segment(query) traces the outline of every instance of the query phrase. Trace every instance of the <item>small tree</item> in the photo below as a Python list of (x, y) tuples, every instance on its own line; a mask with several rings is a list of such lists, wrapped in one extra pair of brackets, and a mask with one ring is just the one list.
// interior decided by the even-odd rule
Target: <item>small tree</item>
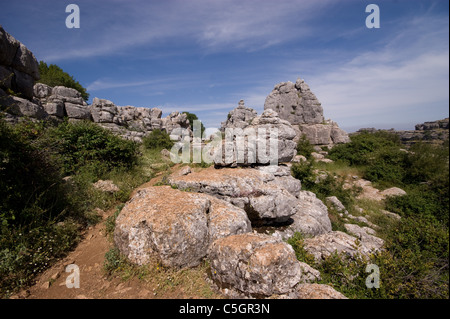
[(62, 70), (61, 68), (56, 65), (52, 64), (48, 65), (44, 62), (40, 60), (39, 65), (40, 80), (38, 82), (48, 85), (52, 87), (57, 86), (63, 86), (77, 90), (81, 94), (82, 98), (86, 101), (89, 99), (89, 95), (84, 87), (70, 75)]
[[(195, 114), (188, 112), (183, 112), (183, 114), (186, 114), (189, 121), (191, 130), (193, 131), (193, 124), (194, 120), (199, 120), (196, 114)], [(205, 132), (205, 128), (202, 122), (201, 124), (201, 134), (203, 137), (204, 130)]]

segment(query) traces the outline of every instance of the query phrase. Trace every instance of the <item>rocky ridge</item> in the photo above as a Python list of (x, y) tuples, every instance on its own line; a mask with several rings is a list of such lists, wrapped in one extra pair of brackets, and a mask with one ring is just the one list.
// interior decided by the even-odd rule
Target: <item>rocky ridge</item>
[(409, 146), (418, 142), (421, 141), (428, 143), (435, 143), (439, 144), (448, 139), (449, 137), (449, 118), (439, 120), (426, 122), (415, 125), (415, 130), (399, 130), (391, 129), (387, 130), (372, 128), (361, 128), (356, 132), (350, 134), (359, 134), (362, 132), (370, 132), (385, 131), (393, 133), (399, 136), (401, 141), (404, 145)]
[(53, 87), (40, 83), (34, 84), (40, 78), (37, 60), (31, 51), (24, 45), (8, 33), (0, 25), (0, 110), (7, 122), (16, 123), (26, 117), (30, 119), (60, 121), (66, 117), (71, 121), (87, 120), (92, 121), (122, 137), (140, 142), (145, 135), (156, 129), (160, 129), (170, 133), (178, 128), (190, 130), (189, 122), (186, 115), (178, 112), (174, 112), (162, 119), (162, 110), (155, 108), (149, 108), (129, 106), (117, 106), (111, 101), (104, 99), (94, 98), (92, 104), (88, 105), (82, 98), (80, 93), (74, 89), (59, 86)]

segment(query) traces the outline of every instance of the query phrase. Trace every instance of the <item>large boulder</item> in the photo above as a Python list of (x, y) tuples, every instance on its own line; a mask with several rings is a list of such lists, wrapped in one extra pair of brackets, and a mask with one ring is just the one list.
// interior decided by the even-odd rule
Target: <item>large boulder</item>
[(274, 236), (278, 236), (283, 239), (291, 238), (297, 231), (308, 236), (315, 236), (327, 233), (332, 231), (332, 227), (330, 219), (329, 220), (328, 210), (326, 206), (321, 200), (317, 198), (315, 194), (309, 191), (298, 191), (297, 196), (298, 200), (296, 208), (296, 213), (291, 217), (292, 223), (280, 229), (272, 230)]
[[(243, 169), (235, 169), (229, 168), (217, 169), (211, 167), (204, 170), (181, 176), (173, 175), (169, 176), (168, 180), (171, 185), (176, 186), (180, 189), (186, 189), (197, 192), (210, 194), (219, 198), (225, 200), (246, 211), (251, 221), (255, 224), (262, 224), (282, 222), (288, 221), (290, 217), (296, 213), (297, 198), (282, 186), (278, 185), (275, 181), (279, 177), (267, 171), (249, 168)], [(292, 177), (291, 181), (300, 187), (300, 182)]]
[(298, 126), (300, 134), (305, 136), (309, 140), (311, 144), (318, 145), (331, 145), (345, 143), (349, 143), (350, 139), (347, 133), (341, 129), (339, 127), (335, 121), (328, 120), (323, 123), (319, 124), (301, 124)]
[(278, 239), (270, 236), (259, 234), (250, 233), (248, 234), (235, 235), (219, 239), (213, 242), (210, 248), (209, 255), (212, 279), (220, 287), (227, 287), (247, 295), (260, 296), (270, 296), (276, 294), (285, 294), (290, 292), (299, 283), (314, 281), (320, 277), (320, 273), (306, 264), (302, 263), (297, 260), (294, 252), (291, 246)]
[(198, 265), (205, 256), (211, 241), (222, 237), (251, 231), (251, 226), (244, 212), (226, 203), (206, 194), (198, 194), (177, 190), (167, 186), (140, 188), (122, 210), (117, 219), (114, 235), (114, 241), (121, 252), (132, 262), (141, 265), (148, 263), (154, 258), (165, 266), (172, 267), (190, 267)]
[(14, 96), (3, 96), (0, 101), (3, 108), (5, 108), (7, 112), (14, 116), (19, 117), (27, 117), (42, 120), (40, 119), (45, 119), (48, 115), (42, 106), (31, 102), (29, 100)]
[(102, 99), (94, 98), (92, 105), (90, 106), (90, 110), (92, 117), (93, 121), (97, 123), (113, 123), (114, 119), (118, 112), (118, 109), (114, 103), (108, 100)]
[(347, 257), (353, 258), (359, 255), (367, 258), (371, 254), (381, 250), (381, 246), (369, 244), (367, 242), (359, 240), (355, 237), (340, 231), (333, 231), (311, 238), (306, 238), (304, 241), (304, 247), (307, 252), (313, 255), (316, 260), (320, 261), (333, 254), (334, 253), (342, 254)]
[(304, 80), (298, 79), (295, 84), (291, 82), (283, 82), (276, 85), (271, 93), (267, 97), (265, 101), (264, 108), (265, 110), (270, 109), (275, 110), (280, 116), (280, 118), (289, 121), (292, 125), (305, 124), (316, 124), (324, 122), (323, 111), (321, 104)]

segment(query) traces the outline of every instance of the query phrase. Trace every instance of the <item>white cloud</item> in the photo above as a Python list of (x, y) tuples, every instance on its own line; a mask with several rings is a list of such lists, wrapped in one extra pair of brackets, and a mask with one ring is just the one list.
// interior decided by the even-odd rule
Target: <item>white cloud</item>
[(79, 5), (82, 11), (81, 28), (77, 30), (77, 36), (62, 29), (64, 40), (48, 38), (49, 41), (55, 41), (55, 45), (48, 45), (40, 48), (40, 55), (47, 61), (58, 61), (72, 59), (127, 54), (139, 54), (139, 47), (143, 45), (159, 49), (168, 43), (186, 43), (195, 44), (205, 53), (209, 51), (236, 50), (254, 51), (312, 34), (312, 30), (308, 24), (315, 16), (322, 13), (324, 8), (331, 0), (314, 1), (310, 0), (273, 1), (249, 0), (244, 1), (232, 0), (212, 1), (208, 0), (148, 1), (134, 1), (90, 2), (79, 0)]

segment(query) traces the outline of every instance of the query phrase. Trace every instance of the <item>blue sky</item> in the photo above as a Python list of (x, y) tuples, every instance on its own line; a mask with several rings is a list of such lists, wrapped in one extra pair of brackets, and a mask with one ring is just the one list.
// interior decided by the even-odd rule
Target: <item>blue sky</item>
[[(240, 99), (244, 99), (246, 104), (261, 113), (266, 97), (277, 83), (303, 78), (322, 103), (325, 117), (333, 119), (344, 129), (350, 132), (362, 127), (413, 129), (416, 123), (449, 117), (449, 1), (427, 0), (278, 0), (208, 0), (169, 0), (163, 1), (123, 0), (95, 1), (73, 0), (0, 0), (0, 23), (6, 30), (32, 50), (37, 59), (56, 64), (75, 77), (90, 93), (91, 97), (106, 98), (121, 106), (158, 107), (163, 110), (163, 117), (173, 111), (189, 111), (197, 114), (207, 127), (218, 127), (230, 110), (236, 107)], [(377, 29), (366, 29), (366, 6), (372, 2), (380, 7), (381, 28)], [(80, 9), (80, 29), (66, 29), (66, 5), (76, 3)]]

